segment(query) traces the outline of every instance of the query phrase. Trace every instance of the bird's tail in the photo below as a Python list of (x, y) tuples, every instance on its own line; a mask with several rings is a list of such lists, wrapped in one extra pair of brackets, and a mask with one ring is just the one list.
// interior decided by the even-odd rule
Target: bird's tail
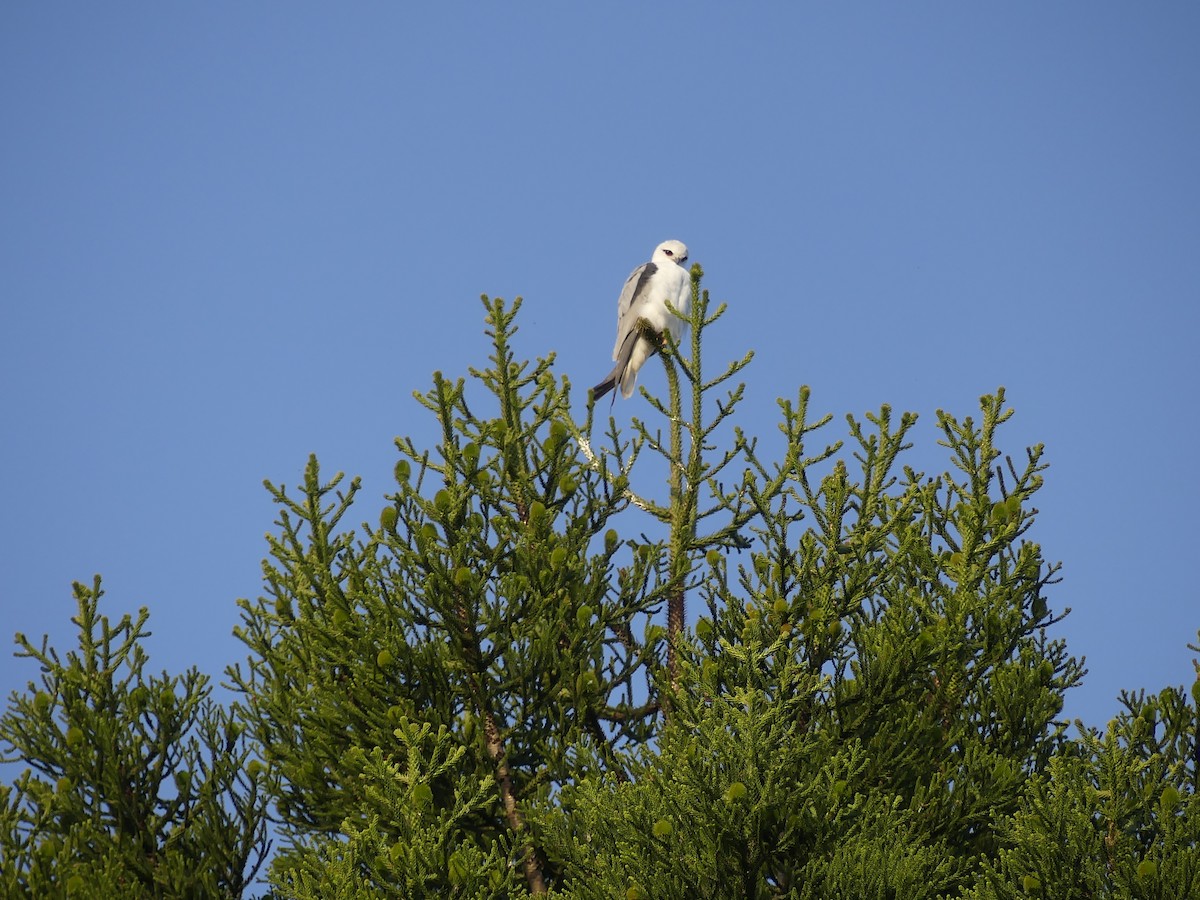
[(629, 399), (634, 391), (639, 370), (646, 361), (658, 352), (657, 342), (661, 339), (652, 332), (644, 333), (640, 327), (630, 330), (618, 352), (615, 366), (605, 378), (593, 388), (594, 399), (598, 400), (619, 384), (623, 397)]
[(631, 397), (636, 383), (638, 371), (646, 358), (654, 352), (642, 335), (639, 328), (635, 327), (629, 331), (615, 357), (616, 362), (613, 368), (605, 378), (593, 388), (594, 398), (598, 400), (619, 384), (623, 396), (627, 399)]
[(616, 367), (599, 383), (593, 387), (593, 396), (595, 401), (598, 401), (615, 387), (620, 377), (621, 364), (619, 361)]

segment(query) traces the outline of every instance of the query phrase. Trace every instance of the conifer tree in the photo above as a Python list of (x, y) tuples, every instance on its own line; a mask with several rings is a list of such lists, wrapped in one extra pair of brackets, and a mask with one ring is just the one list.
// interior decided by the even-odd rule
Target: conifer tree
[(148, 635), (146, 609), (113, 623), (99, 614), (100, 578), (90, 587), (76, 583), (78, 648), (63, 657), (44, 640), (39, 647), (17, 634), (18, 654), (42, 666), (40, 685), (30, 681), (26, 694), (14, 692), (0, 721), (0, 744), (5, 762), (23, 762), (27, 767), (11, 786), (0, 786), (0, 895), (6, 898), (201, 898), (240, 898), (267, 854), (265, 773), (242, 736), (242, 728), (227, 711), (212, 702), (210, 680), (193, 668), (178, 676), (148, 674), (142, 643)]
[(1018, 898), (1051, 898), (1063, 900), (1103, 897), (1170, 900), (1200, 896), (1200, 663), (1196, 661), (1196, 678), (1189, 692), (1170, 686), (1155, 696), (1122, 692), (1123, 711), (1102, 731), (1079, 724), (1080, 737), (1033, 777), (1022, 795), (1018, 809), (999, 823), (1003, 846), (995, 857), (987, 858), (979, 885), (966, 895), (972, 900), (1008, 900)]
[(308, 461), (298, 490), (266, 483), (280, 510), (264, 567), (265, 597), (240, 603), (247, 662), (227, 672), (241, 700), (227, 711), (212, 705), (204, 675), (144, 677), (145, 610), (112, 626), (96, 612), (100, 586), (78, 588), (80, 649), (65, 659), (18, 636), (21, 652), (44, 665), (43, 684), (11, 699), (0, 736), (32, 768), (0, 793), (0, 885), (7, 896), (238, 897), (266, 848), (262, 812), (268, 790), (284, 846), (269, 868), (273, 895), (304, 900), (369, 897), (606, 898), (1164, 898), (1200, 897), (1200, 804), (1197, 799), (1200, 685), (1121, 697), (1124, 710), (1104, 731), (1061, 720), (1063, 697), (1085, 672), (1055, 636), (1050, 590), (1059, 575), (1032, 536), (1045, 466), (1040, 445), (1013, 459), (999, 448), (1009, 409), (1002, 389), (981, 398), (979, 418), (936, 414), (947, 470), (928, 475), (907, 463), (917, 417), (883, 407), (834, 436), (829, 415), (813, 417), (808, 388), (779, 403), (782, 447), (773, 461), (735, 423), (749, 354), (710, 377), (702, 365), (703, 334), (718, 318), (693, 266), (690, 340), (658, 346), (668, 385), (665, 400), (643, 388), (629, 430), (576, 404), (550, 358), (520, 363), (512, 347), (519, 305), (483, 298), (493, 353), (488, 367), (417, 396), (441, 434), (430, 450), (398, 438), (394, 489), (360, 529), (348, 526), (361, 487)]
[[(1002, 389), (981, 399), (979, 420), (937, 414), (952, 469), (930, 477), (903, 463), (916, 416), (880, 412), (847, 422), (850, 445), (824, 438), (832, 417), (810, 418), (808, 389), (780, 405), (784, 446), (778, 462), (761, 459), (757, 441), (731, 425), (743, 388), (726, 386), (750, 355), (709, 379), (701, 366), (702, 333), (716, 318), (694, 267), (690, 346), (660, 345), (669, 396), (640, 391), (659, 427), (636, 416), (626, 437), (611, 418), (600, 442), (591, 404), (581, 424), (572, 413), (568, 384), (551, 376), (553, 358), (518, 364), (511, 346), (518, 306), (484, 298), (494, 351), (491, 368), (470, 373), (481, 398), (439, 376), (420, 402), (437, 417), (442, 440), (431, 452), (398, 439), (397, 490), (361, 537), (343, 524), (359, 483), (340, 493), (341, 475), (325, 481), (311, 458), (299, 495), (268, 485), (282, 509), (266, 573), (268, 597), (245, 603), (240, 634), (251, 650), (247, 672), (234, 671), (254, 732), (282, 779), (279, 812), (290, 845), (274, 864), (272, 881), (284, 896), (518, 896), (552, 891), (564, 897), (953, 897), (1003, 879), (1044, 773), (1091, 758), (1060, 719), (1064, 692), (1079, 682), (1084, 669), (1048, 631), (1057, 623), (1046, 592), (1058, 573), (1028, 536), (1045, 467), (1039, 445), (1018, 463), (999, 450), (998, 434), (1010, 416)], [(665, 493), (638, 479), (644, 449), (666, 461)], [(685, 626), (688, 597), (704, 603), (693, 632)], [(1195, 790), (1178, 785), (1181, 809)]]
[[(653, 732), (659, 701), (650, 673), (662, 663), (662, 629), (650, 621), (671, 583), (662, 542), (630, 539), (630, 563), (614, 578), (612, 561), (623, 543), (608, 521), (625, 503), (620, 482), (584, 465), (566, 427), (567, 393), (550, 375), (551, 359), (532, 367), (516, 362), (510, 345), (517, 308), (485, 300), (495, 352), (490, 369), (471, 373), (490, 395), (482, 416), (460, 382), (435, 376), (434, 389), (419, 399), (437, 418), (443, 439), (433, 454), (397, 440), (396, 490), (374, 526), (364, 526), (362, 539), (339, 525), (359, 489), (356, 481), (339, 494), (340, 475), (323, 482), (315, 459), (310, 461), (299, 497), (268, 484), (282, 510), (265, 575), (270, 597), (246, 604), (240, 633), (252, 652), (248, 671), (231, 673), (244, 695), (252, 729), (284, 781), (278, 809), (284, 834), (293, 841), (274, 864), (275, 881), (285, 895), (318, 896), (311, 872), (331, 853), (367, 854), (359, 869), (366, 887), (441, 894), (474, 879), (478, 864), (501, 876), (498, 892), (543, 891), (556, 875), (557, 863), (543, 854), (525, 818), (528, 805), (547, 802), (555, 788), (576, 775), (578, 745), (594, 747), (598, 765), (624, 778), (622, 748), (643, 743)], [(397, 818), (392, 802), (409, 802), (411, 815)], [(491, 861), (512, 857), (516, 864), (497, 869)], [(431, 851), (410, 859), (410, 851), (427, 844)], [(348, 850), (328, 842), (350, 837)]]
[(707, 884), (714, 897), (953, 896), (974, 881), (979, 863), (998, 847), (997, 819), (1016, 810), (1025, 780), (1065, 747), (1065, 724), (1056, 720), (1064, 691), (1078, 682), (1082, 666), (1044, 632), (1054, 621), (1043, 591), (1056, 572), (1023, 537), (1036, 513), (1029, 501), (1041, 483), (1040, 447), (1030, 450), (1024, 467), (1007, 462), (1007, 479), (994, 469), (997, 430), (1008, 417), (1001, 393), (983, 398), (981, 423), (939, 415), (943, 440), (960, 472), (931, 479), (897, 463), (915, 418), (904, 415), (895, 427), (889, 409), (868, 417), (872, 431), (849, 417), (857, 475), (839, 458), (818, 481), (809, 471), (839, 448), (805, 459), (804, 439), (829, 420), (808, 424), (806, 391), (794, 406), (783, 403), (784, 429), (796, 451), (784, 465), (770, 469), (753, 462), (745, 489), (752, 498), (785, 474), (786, 491), (762, 502), (748, 561), (732, 570), (727, 557), (712, 553), (701, 587), (709, 613), (698, 621), (686, 680), (678, 697), (679, 719), (668, 723), (655, 750), (642, 753), (636, 777), (624, 785), (589, 776), (565, 791), (563, 807), (546, 818), (555, 853), (566, 859), (564, 884), (573, 896), (688, 897)]
[[(532, 893), (543, 891), (558, 875), (558, 861), (545, 857), (522, 809), (546, 804), (558, 787), (578, 776), (581, 753), (589, 751), (596, 767), (621, 780), (630, 748), (641, 747), (654, 733), (662, 707), (664, 665), (681, 629), (681, 614), (668, 617), (669, 629), (653, 619), (666, 602), (680, 611), (694, 561), (708, 551), (737, 545), (746, 512), (722, 497), (727, 522), (703, 535), (696, 530), (715, 510), (697, 510), (699, 492), (736, 453), (714, 466), (696, 452), (672, 470), (669, 501), (650, 502), (630, 490), (629, 473), (644, 445), (677, 460), (682, 426), (673, 427), (669, 444), (644, 428), (628, 441), (611, 425), (612, 452), (598, 457), (570, 415), (568, 391), (550, 376), (551, 358), (531, 370), (514, 360), (511, 344), (517, 308), (484, 298), (494, 349), (491, 368), (471, 373), (488, 394), (489, 417), (478, 415), (462, 381), (450, 383), (437, 374), (433, 390), (419, 399), (438, 419), (443, 440), (433, 454), (398, 440), (397, 491), (362, 540), (338, 525), (359, 491), (357, 481), (339, 494), (340, 475), (322, 483), (315, 458), (310, 461), (301, 497), (268, 484), (282, 510), (266, 574), (270, 597), (246, 604), (241, 635), (253, 652), (248, 672), (233, 672), (266, 755), (285, 779), (279, 809), (285, 833), (296, 840), (276, 864), (277, 882), (286, 893), (323, 851), (315, 835), (331, 840), (354, 830), (373, 851), (401, 845), (398, 827), (367, 794), (366, 766), (377, 751), (382, 763), (408, 772), (413, 748), (399, 739), (400, 722), (419, 720), (462, 749), (455, 771), (420, 782), (433, 796), (432, 819), (458, 796), (477, 796), (481, 783), (494, 784), (493, 803), (453, 815), (454, 828), (443, 834), (447, 859), (471, 846), (487, 856), (513, 845), (521, 864), (511, 873)], [(669, 540), (621, 539), (609, 519), (632, 503), (670, 525)], [(423, 883), (431, 894), (451, 888), (449, 866), (442, 859)], [(700, 327), (708, 311), (696, 268), (693, 279)], [(703, 429), (706, 436), (726, 417), (722, 412)], [(664, 347), (666, 359), (679, 361), (677, 347)]]

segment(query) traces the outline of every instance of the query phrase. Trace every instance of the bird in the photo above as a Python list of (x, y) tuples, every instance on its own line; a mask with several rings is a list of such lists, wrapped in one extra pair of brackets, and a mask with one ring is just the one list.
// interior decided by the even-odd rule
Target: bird
[[(650, 260), (634, 269), (626, 281), (619, 297), (617, 334), (613, 352), (614, 367), (602, 381), (593, 388), (594, 399), (598, 400), (619, 384), (624, 399), (632, 396), (640, 367), (659, 350), (665, 332), (669, 333), (675, 342), (679, 342), (687, 325), (690, 303), (690, 277), (685, 265), (688, 258), (688, 248), (679, 240), (666, 240), (656, 247)], [(675, 311), (667, 310), (668, 300)]]

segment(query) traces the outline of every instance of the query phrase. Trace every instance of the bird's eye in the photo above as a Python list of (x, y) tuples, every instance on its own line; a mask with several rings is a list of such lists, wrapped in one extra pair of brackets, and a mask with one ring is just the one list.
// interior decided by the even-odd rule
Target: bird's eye
[(668, 249), (664, 249), (664, 251), (665, 255), (669, 256), (673, 256), (674, 255), (672, 251)]

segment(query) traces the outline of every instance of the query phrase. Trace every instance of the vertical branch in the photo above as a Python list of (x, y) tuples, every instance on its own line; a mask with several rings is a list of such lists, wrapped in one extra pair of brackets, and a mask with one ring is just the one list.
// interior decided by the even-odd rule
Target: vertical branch
[[(483, 726), (485, 751), (492, 766), (504, 811), (504, 817), (520, 849), (522, 870), (531, 894), (546, 894), (547, 888), (543, 863), (518, 805), (516, 781), (509, 763), (500, 720), (489, 688), (488, 665), (470, 610), (479, 608), (462, 590), (456, 590), (453, 604), (464, 661), (468, 671), (467, 682), (476, 714)], [(507, 437), (499, 443), (505, 467), (513, 476), (509, 484), (518, 517), (528, 527), (533, 494), (530, 488), (534, 463), (529, 457), (522, 414), (530, 402), (521, 397), (520, 367), (514, 365), (509, 340), (513, 332), (512, 323), (516, 308), (506, 314), (501, 300), (493, 300), (489, 306), (488, 321), (495, 348), (492, 389), (500, 403), (500, 413)], [(456, 450), (454, 402), (462, 403), (460, 391), (452, 401), (444, 395), (439, 400), (439, 415), (442, 420), (447, 458)]]
[[(524, 836), (526, 832), (524, 820), (517, 806), (513, 781), (506, 757), (505, 748), (494, 715), (485, 706), (482, 717), (487, 751), (493, 762), (507, 822), (515, 835)], [(525, 840), (522, 846), (522, 866), (531, 894), (546, 894), (547, 887), (537, 851), (532, 842)]]
[[(672, 691), (678, 688), (677, 645), (686, 621), (686, 583), (690, 568), (691, 553), (695, 547), (697, 494), (701, 480), (703, 440), (702, 397), (704, 386), (701, 380), (700, 337), (707, 311), (707, 295), (700, 291), (701, 267), (696, 263), (691, 270), (691, 294), (689, 310), (691, 345), (690, 360), (684, 361), (679, 355), (679, 348), (672, 343), (668, 351), (662, 353), (669, 391), (670, 461), (669, 487), (670, 525), (669, 569), (671, 581), (668, 596), (667, 630), (668, 634), (667, 665)], [(682, 395), (674, 359), (679, 359), (691, 385), (690, 445), (685, 457), (683, 441)]]
[(470, 627), (465, 604), (460, 601), (455, 608), (457, 614), (463, 651), (470, 668), (469, 684), (476, 713), (483, 724), (486, 751), (493, 767), (504, 810), (505, 819), (513, 833), (521, 843), (522, 866), (531, 894), (546, 894), (547, 888), (536, 846), (528, 839), (526, 824), (517, 805), (515, 785), (507, 759), (507, 753), (496, 716), (483, 685), (485, 670), (482, 652), (474, 637), (474, 630)]
[(677, 642), (685, 624), (685, 585), (688, 568), (688, 553), (691, 537), (687, 513), (689, 506), (684, 500), (683, 428), (681, 414), (682, 401), (677, 370), (668, 353), (662, 353), (668, 382), (670, 409), (670, 440), (669, 507), (671, 516), (669, 554), (670, 585), (668, 594), (667, 635), (667, 666), (672, 692), (678, 688)]

